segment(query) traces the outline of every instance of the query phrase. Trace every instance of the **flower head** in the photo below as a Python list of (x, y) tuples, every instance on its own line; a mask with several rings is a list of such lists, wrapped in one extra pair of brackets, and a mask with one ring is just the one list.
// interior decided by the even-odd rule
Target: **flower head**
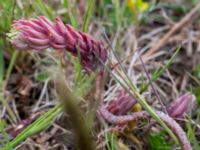
[(47, 48), (60, 49), (64, 49), (71, 53), (72, 55), (77, 56), (80, 52), (81, 62), (82, 64), (85, 69), (89, 69), (93, 70), (96, 66), (99, 61), (98, 61), (96, 57), (97, 57), (103, 62), (105, 62), (107, 58), (107, 52), (103, 45), (104, 44), (100, 41), (95, 40), (93, 37), (86, 33), (80, 32), (75, 31), (72, 26), (68, 25), (70, 24), (65, 25), (59, 18), (56, 18), (55, 23), (53, 23), (49, 20), (46, 18), (42, 16), (43, 17), (39, 17), (36, 19), (28, 19), (30, 20), (22, 19), (14, 22), (13, 27), (15, 31), (15, 36), (11, 39), (11, 43), (17, 48), (21, 50), (35, 49), (36, 50), (43, 50)]
[(146, 11), (149, 7), (149, 4), (148, 3), (143, 1), (144, 0), (128, 0), (127, 3), (127, 5), (132, 12), (135, 13)]
[(173, 101), (167, 109), (167, 111), (171, 117), (176, 118), (182, 118), (186, 115), (189, 114), (190, 110), (191, 110), (195, 107), (196, 101), (196, 100), (195, 96), (190, 93), (187, 93), (181, 96), (177, 99)]

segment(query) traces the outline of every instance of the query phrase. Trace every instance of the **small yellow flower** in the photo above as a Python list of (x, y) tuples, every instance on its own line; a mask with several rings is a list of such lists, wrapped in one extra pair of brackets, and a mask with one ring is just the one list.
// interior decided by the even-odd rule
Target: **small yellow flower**
[(143, 0), (128, 0), (127, 3), (127, 5), (129, 8), (133, 13), (146, 11), (149, 7), (149, 4), (147, 2), (143, 2)]

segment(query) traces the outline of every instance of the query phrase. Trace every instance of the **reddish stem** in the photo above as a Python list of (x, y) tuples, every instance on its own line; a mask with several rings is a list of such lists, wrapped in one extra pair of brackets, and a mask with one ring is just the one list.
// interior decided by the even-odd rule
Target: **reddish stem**
[[(128, 115), (118, 116), (114, 115), (107, 110), (105, 106), (101, 106), (98, 110), (99, 115), (109, 123), (116, 125), (124, 125), (130, 122), (136, 121), (138, 120), (151, 118), (151, 114), (150, 116), (146, 111), (137, 112), (130, 115)], [(181, 145), (183, 150), (192, 150), (192, 148), (190, 144), (184, 131), (183, 130), (175, 120), (170, 117), (166, 114), (162, 112), (158, 111), (156, 111), (157, 114), (163, 122), (165, 122), (168, 127), (174, 132), (178, 139)]]

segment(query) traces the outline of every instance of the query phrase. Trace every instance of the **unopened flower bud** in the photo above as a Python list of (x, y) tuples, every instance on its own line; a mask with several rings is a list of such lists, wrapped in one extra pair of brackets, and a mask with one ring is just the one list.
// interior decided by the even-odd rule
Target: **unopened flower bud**
[(177, 99), (173, 101), (167, 109), (168, 114), (173, 118), (183, 118), (184, 116), (189, 114), (190, 110), (191, 110), (195, 107), (196, 103), (196, 99), (195, 96), (188, 92), (188, 93), (185, 94), (181, 96)]
[(117, 94), (117, 97), (109, 103), (107, 107), (108, 111), (115, 115), (124, 115), (128, 113), (130, 110), (131, 112), (131, 110), (136, 103), (136, 100), (132, 98), (129, 94), (122, 90)]

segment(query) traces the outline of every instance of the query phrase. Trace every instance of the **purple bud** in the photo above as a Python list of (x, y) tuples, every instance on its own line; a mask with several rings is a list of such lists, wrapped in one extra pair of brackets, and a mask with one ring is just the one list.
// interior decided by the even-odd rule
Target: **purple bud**
[(191, 110), (195, 107), (196, 103), (196, 99), (195, 96), (188, 92), (188, 93), (185, 94), (181, 96), (177, 99), (173, 101), (167, 109), (168, 114), (172, 117), (175, 118), (182, 118), (187, 115), (189, 114), (190, 110)]
[(136, 103), (136, 100), (131, 98), (126, 92), (121, 90), (121, 92), (120, 90), (116, 98), (117, 99), (112, 100), (108, 105), (107, 107), (108, 111), (115, 115), (126, 115), (132, 108)]

